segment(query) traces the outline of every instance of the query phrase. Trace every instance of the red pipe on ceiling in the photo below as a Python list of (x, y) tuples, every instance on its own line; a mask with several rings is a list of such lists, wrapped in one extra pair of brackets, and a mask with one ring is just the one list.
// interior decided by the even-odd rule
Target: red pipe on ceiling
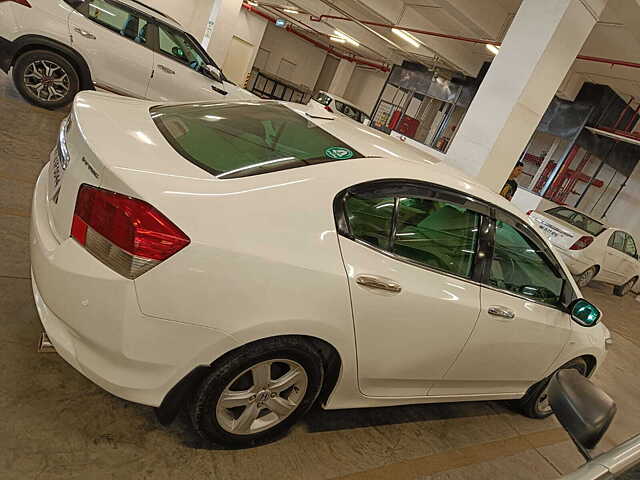
[[(308, 36), (289, 25), (286, 25), (286, 30), (319, 48), (324, 50), (342, 59), (344, 59), (354, 63), (375, 68), (384, 72), (388, 72), (391, 70), (388, 66), (376, 63), (360, 57), (346, 55), (334, 49), (330, 46), (324, 44)], [(276, 18), (263, 12), (252, 6), (243, 2), (242, 7), (251, 12), (258, 15), (274, 24), (276, 23)]]
[[(450, 39), (479, 44), (487, 44), (497, 46), (501, 46), (501, 42), (496, 41), (448, 34), (390, 24), (362, 20), (358, 19), (357, 21), (367, 25), (388, 28), (394, 28), (409, 32)], [(583, 55), (578, 55), (576, 58), (580, 60), (623, 66), (634, 68), (640, 68), (640, 63), (633, 62), (600, 57), (596, 57)], [(319, 22), (325, 19), (331, 19), (355, 22), (355, 20), (347, 17), (328, 15), (321, 15), (318, 17), (310, 15), (310, 20)]]

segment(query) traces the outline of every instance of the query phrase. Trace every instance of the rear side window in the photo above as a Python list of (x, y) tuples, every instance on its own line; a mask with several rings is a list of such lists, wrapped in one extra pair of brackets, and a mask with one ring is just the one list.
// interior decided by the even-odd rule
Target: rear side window
[(633, 257), (637, 257), (637, 251), (635, 243), (633, 239), (630, 235), (627, 234), (626, 237), (624, 252)]
[(465, 277), (470, 277), (474, 258), (480, 217), (477, 213), (468, 210), (463, 207), (443, 202), (418, 198), (400, 198), (397, 217), (397, 225), (393, 245), (393, 252), (404, 257), (424, 265)]
[(147, 40), (148, 20), (141, 15), (134, 11), (126, 9), (106, 0), (91, 0), (84, 8), (89, 19), (117, 33), (141, 44), (146, 44)]
[(326, 106), (330, 104), (332, 100), (332, 98), (326, 94), (322, 92), (319, 92), (314, 96), (314, 100)]
[(622, 252), (624, 251), (625, 238), (625, 234), (621, 231), (617, 231), (609, 238), (608, 246), (613, 248)]
[(549, 264), (545, 257), (545, 253), (536, 247), (533, 242), (513, 227), (502, 221), (496, 221), (495, 248), (488, 281), (489, 285), (554, 306), (559, 306), (561, 303), (564, 280)]
[(237, 178), (323, 163), (363, 157), (360, 153), (336, 138), (303, 116), (280, 104), (247, 102), (240, 104), (191, 104), (155, 107), (151, 109), (152, 118), (163, 135), (176, 151), (188, 160), (221, 179)]

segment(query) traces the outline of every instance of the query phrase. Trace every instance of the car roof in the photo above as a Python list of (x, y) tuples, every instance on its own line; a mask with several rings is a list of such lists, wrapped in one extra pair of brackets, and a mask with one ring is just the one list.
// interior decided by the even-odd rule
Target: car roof
[(142, 2), (138, 0), (116, 0), (147, 15), (163, 21), (168, 24), (174, 27), (178, 28), (182, 30), (183, 28), (180, 23), (173, 18), (161, 11)]

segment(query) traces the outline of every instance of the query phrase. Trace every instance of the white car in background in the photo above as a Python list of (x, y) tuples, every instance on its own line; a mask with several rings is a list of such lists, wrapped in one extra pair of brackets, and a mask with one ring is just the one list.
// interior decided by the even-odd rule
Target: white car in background
[(338, 113), (365, 125), (369, 125), (370, 121), (370, 117), (359, 109), (351, 104), (345, 99), (323, 91), (319, 91), (310, 101), (312, 105), (316, 105), (331, 113)]
[(577, 284), (582, 288), (594, 280), (600, 281), (614, 285), (614, 294), (620, 296), (627, 294), (634, 286), (640, 276), (640, 263), (636, 243), (631, 234), (620, 229), (608, 226), (572, 208), (560, 206), (542, 212), (532, 211), (528, 213), (556, 248), (576, 279)]
[(26, 100), (41, 107), (55, 109), (70, 103), (77, 91), (98, 89), (143, 99), (182, 101), (217, 99), (223, 100), (255, 99), (255, 96), (229, 82), (200, 44), (175, 21), (158, 10), (148, 7), (136, 0), (0, 0), (0, 69), (7, 73), (12, 69), (12, 76), (17, 89)]
[(345, 117), (321, 118), (312, 107), (268, 101), (162, 104), (85, 91), (76, 97), (70, 116), (62, 123), (59, 141), (35, 186), (31, 230), (32, 289), (42, 323), (58, 353), (81, 373), (116, 396), (155, 407), (162, 422), (168, 422), (186, 404), (194, 427), (203, 437), (224, 445), (249, 446), (279, 437), (317, 401), (326, 409), (494, 399), (518, 399), (525, 414), (538, 419), (552, 414), (545, 394), (549, 374), (566, 367), (590, 376), (604, 362), (608, 330), (599, 322), (600, 312), (583, 298), (573, 279), (530, 220), (501, 197), (398, 140), (364, 130)]

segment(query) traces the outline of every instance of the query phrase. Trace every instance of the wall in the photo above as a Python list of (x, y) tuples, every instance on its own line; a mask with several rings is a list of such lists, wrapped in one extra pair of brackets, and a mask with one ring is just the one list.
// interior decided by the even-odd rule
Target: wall
[(339, 63), (339, 59), (331, 55), (327, 55), (323, 66), (317, 80), (314, 88), (314, 92), (322, 90), (323, 91), (328, 91), (330, 85), (333, 78), (335, 74)]
[(306, 85), (310, 90), (314, 88), (323, 65), (327, 52), (312, 45), (306, 41), (285, 30), (269, 23), (266, 28), (260, 47), (270, 52), (265, 69), (268, 73), (277, 74), (282, 58), (296, 65), (291, 78), (285, 78), (295, 84)]
[(638, 164), (632, 173), (627, 183), (609, 211), (605, 219), (609, 224), (622, 227), (634, 235), (636, 242), (640, 244), (640, 216), (638, 213), (638, 207), (640, 204), (640, 164)]
[(202, 40), (206, 27), (213, 2), (212, 0), (145, 0), (147, 5), (164, 13), (179, 22), (187, 31), (195, 36), (198, 40)]
[[(234, 28), (234, 36), (251, 46), (251, 53), (246, 59), (244, 66), (244, 71), (239, 74), (238, 78), (232, 79), (242, 86), (254, 63), (266, 29), (268, 22), (264, 19), (243, 9), (239, 13)], [(234, 54), (233, 48), (230, 48), (222, 66), (224, 71), (233, 59), (229, 56)], [(232, 45), (239, 43), (232, 40)]]
[(366, 69), (360, 66), (356, 66), (343, 97), (348, 100), (367, 114), (371, 114), (375, 105), (388, 77), (389, 73), (382, 72), (377, 70)]

